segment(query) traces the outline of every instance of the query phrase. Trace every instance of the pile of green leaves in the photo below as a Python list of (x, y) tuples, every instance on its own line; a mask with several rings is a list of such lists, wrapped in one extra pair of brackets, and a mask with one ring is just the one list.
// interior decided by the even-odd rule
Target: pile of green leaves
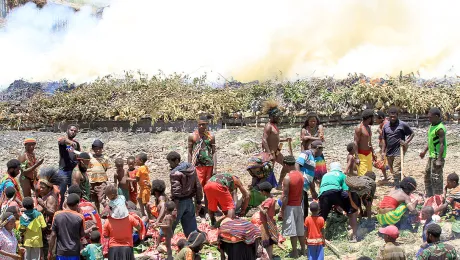
[(373, 80), (361, 75), (351, 75), (347, 78), (339, 80), (332, 78), (309, 78), (292, 81), (275, 79), (262, 82), (253, 82), (246, 84), (228, 82), (224, 87), (216, 88), (207, 84), (206, 75), (199, 78), (190, 78), (186, 75), (176, 74), (169, 75), (159, 74), (151, 76), (140, 73), (128, 73), (122, 78), (107, 76), (67, 91), (57, 92), (52, 95), (40, 92), (21, 104), (6, 102), (0, 104), (0, 119), (13, 127), (20, 125), (43, 125), (68, 120), (88, 121), (99, 120), (127, 120), (133, 123), (143, 118), (151, 118), (153, 122), (160, 120), (173, 120), (196, 119), (199, 113), (211, 113), (216, 121), (225, 115), (233, 116), (237, 115), (250, 116), (261, 110), (262, 102), (267, 99), (277, 99), (286, 109), (287, 116), (307, 111), (315, 111), (323, 115), (348, 115), (360, 112), (364, 106), (381, 109), (394, 105), (401, 107), (405, 112), (416, 114), (424, 114), (433, 106), (441, 108), (444, 113), (453, 113), (460, 102), (460, 81), (422, 81), (411, 74), (394, 78), (378, 79)]

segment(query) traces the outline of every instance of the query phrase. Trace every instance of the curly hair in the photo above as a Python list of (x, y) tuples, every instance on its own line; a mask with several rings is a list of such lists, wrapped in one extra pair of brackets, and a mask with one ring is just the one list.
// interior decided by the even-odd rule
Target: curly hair
[(408, 195), (412, 193), (412, 192), (416, 190), (417, 185), (416, 180), (412, 177), (405, 177), (400, 183), (400, 188)]
[(151, 195), (155, 195), (156, 192), (163, 194), (165, 192), (166, 188), (165, 182), (162, 180), (157, 179), (152, 181), (151, 194)]

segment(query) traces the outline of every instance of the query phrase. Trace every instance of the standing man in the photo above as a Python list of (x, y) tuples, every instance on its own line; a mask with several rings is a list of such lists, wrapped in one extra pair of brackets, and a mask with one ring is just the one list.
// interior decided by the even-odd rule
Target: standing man
[[(196, 173), (202, 187), (204, 187), (210, 178), (217, 173), (217, 157), (216, 152), (215, 137), (209, 130), (208, 126), (209, 122), (207, 117), (203, 115), (199, 117), (198, 124), (198, 129), (191, 134), (188, 139), (188, 163), (195, 167)], [(205, 196), (205, 210), (207, 210), (207, 200)]]
[(18, 158), (21, 164), (21, 170), (22, 170), (20, 179), (20, 183), (23, 193), (24, 197), (31, 197), (32, 192), (33, 190), (35, 194), (35, 186), (38, 181), (38, 167), (43, 163), (44, 159), (37, 160), (34, 152), (36, 144), (36, 139), (32, 138), (26, 138), (24, 141), (24, 146), (25, 150), (23, 154)]
[(283, 180), (282, 186), (283, 190), (282, 200), (282, 204), (279, 216), (283, 221), (282, 228), (283, 232), (283, 236), (290, 238), (292, 249), (293, 250), (290, 257), (295, 258), (299, 257), (297, 249), (297, 241), (300, 242), (302, 257), (305, 253), (305, 245), (304, 214), (302, 204), (302, 194), (304, 183), (303, 174), (295, 168), (296, 160), (293, 156), (287, 156), (283, 158), (284, 168), (290, 172)]
[(401, 166), (402, 162), (401, 153), (401, 146), (404, 154), (407, 152), (408, 146), (414, 137), (414, 133), (407, 123), (398, 119), (399, 114), (398, 108), (394, 107), (390, 107), (388, 111), (389, 115), (389, 122), (383, 126), (383, 140), (384, 140), (382, 148), (383, 152), (381, 156), (382, 156), (382, 162), (384, 159), (384, 154), (387, 156), (388, 164), (390, 168), (390, 172), (393, 173), (393, 177), (395, 186), (399, 186), (399, 183), (401, 179)]
[[(60, 194), (62, 199), (63, 198), (68, 187), (72, 185), (71, 183), (72, 179), (72, 172), (77, 165), (77, 160), (75, 151), (80, 151), (81, 149), (80, 144), (74, 139), (78, 132), (77, 126), (73, 125), (69, 125), (65, 136), (58, 139), (60, 160), (59, 158), (59, 174), (64, 180), (60, 186)], [(63, 200), (61, 199), (60, 208), (62, 208)]]
[(358, 176), (364, 176), (368, 172), (373, 172), (373, 161), (375, 161), (376, 156), (373, 148), (371, 140), (372, 134), (370, 126), (373, 124), (374, 116), (374, 111), (371, 109), (367, 109), (362, 112), (362, 121), (359, 126), (355, 128), (354, 138), (355, 158), (356, 163), (358, 166)]
[(443, 195), (443, 169), (447, 150), (446, 129), (445, 125), (441, 122), (441, 111), (437, 108), (430, 108), (428, 115), (431, 125), (428, 131), (428, 144), (424, 150), (420, 154), (420, 158), (424, 158), (428, 150), (429, 152), (429, 159), (425, 171), (425, 176), (424, 180), (425, 184), (426, 196), (430, 197), (434, 195)]
[[(262, 147), (263, 151), (270, 154), (270, 160), (274, 163), (276, 162), (283, 166), (280, 174), (279, 183), (283, 183), (283, 179), (288, 171), (283, 165), (283, 161), (284, 157), (279, 146), (281, 142), (290, 142), (292, 138), (280, 139), (280, 133), (278, 127), (278, 125), (282, 112), (278, 106), (278, 102), (270, 100), (265, 102), (263, 109), (263, 113), (269, 115), (269, 121), (264, 128), (264, 131), (262, 139)], [(275, 187), (277, 186), (276, 182), (271, 184)], [(281, 186), (279, 186), (277, 190), (281, 190)]]
[[(78, 205), (81, 198), (76, 194), (69, 194), (66, 201), (68, 208), (69, 209), (56, 212), (53, 219), (51, 236), (49, 244), (49, 248), (53, 248), (56, 244), (56, 259), (79, 259), (80, 255), (81, 247), (80, 239), (85, 236), (85, 221), (83, 216), (78, 211)], [(55, 259), (51, 257), (54, 252), (48, 255), (48, 260)]]
[[(193, 165), (187, 162), (181, 162), (181, 158), (179, 154), (173, 151), (168, 154), (166, 158), (170, 166), (171, 198), (176, 203), (177, 216), (172, 227), (173, 233), (180, 220), (186, 238), (192, 232), (197, 230), (197, 225), (195, 215), (195, 213), (199, 211), (201, 207), (201, 201), (203, 197), (203, 191)], [(195, 204), (194, 206), (193, 200), (195, 197)], [(195, 210), (195, 206), (196, 204), (196, 211)]]

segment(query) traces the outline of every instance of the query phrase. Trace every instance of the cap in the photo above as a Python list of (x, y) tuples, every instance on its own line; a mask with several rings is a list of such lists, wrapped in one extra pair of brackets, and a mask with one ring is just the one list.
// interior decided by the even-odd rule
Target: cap
[(97, 139), (93, 141), (92, 147), (94, 147), (103, 148), (104, 144), (103, 142), (98, 139)]
[(318, 140), (316, 140), (312, 142), (311, 145), (312, 148), (322, 148), (324, 147), (322, 141)]
[(31, 137), (28, 137), (24, 139), (24, 144), (35, 143), (37, 143), (36, 139)]
[(395, 239), (399, 237), (399, 231), (397, 227), (393, 225), (390, 225), (384, 228), (380, 228), (379, 231), (382, 234), (388, 235), (388, 236), (393, 238)]
[(187, 240), (189, 247), (197, 247), (206, 242), (206, 236), (204, 233), (196, 231), (192, 231), (194, 232), (191, 232)]
[(338, 171), (342, 171), (340, 162), (332, 162), (330, 165), (330, 170), (332, 171), (336, 170)]

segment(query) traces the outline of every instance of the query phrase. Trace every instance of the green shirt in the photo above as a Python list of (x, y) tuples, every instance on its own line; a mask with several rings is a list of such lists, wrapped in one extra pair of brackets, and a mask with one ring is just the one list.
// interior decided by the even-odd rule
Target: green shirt
[(449, 260), (455, 260), (459, 259), (458, 253), (454, 247), (448, 244), (445, 244), (441, 242), (430, 245), (428, 248), (427, 248), (423, 250), (421, 254), (417, 257), (417, 260), (434, 260), (438, 259)]
[(349, 189), (345, 182), (346, 176), (343, 172), (337, 170), (333, 170), (325, 174), (322, 178), (320, 188), (319, 197), (323, 193), (330, 190), (336, 190), (341, 191), (339, 190), (348, 191), (348, 188)]
[(222, 185), (223, 186), (228, 187), (229, 191), (232, 192), (235, 188), (233, 177), (234, 176), (228, 173), (220, 173), (213, 176), (209, 179), (209, 182), (216, 182)]
[[(438, 123), (440, 124), (435, 125), (431, 125), (428, 131), (428, 139), (429, 157), (432, 158), (437, 158), (439, 157), (440, 145), (439, 136), (438, 138), (437, 132), (441, 129), (443, 130), (446, 135), (446, 128), (442, 122)], [(442, 159), (446, 157), (447, 147), (447, 141), (445, 137), (444, 139), (444, 150), (442, 155)]]
[(104, 259), (103, 255), (102, 246), (101, 244), (89, 244), (82, 250), (81, 255), (83, 256), (88, 260), (102, 260)]

